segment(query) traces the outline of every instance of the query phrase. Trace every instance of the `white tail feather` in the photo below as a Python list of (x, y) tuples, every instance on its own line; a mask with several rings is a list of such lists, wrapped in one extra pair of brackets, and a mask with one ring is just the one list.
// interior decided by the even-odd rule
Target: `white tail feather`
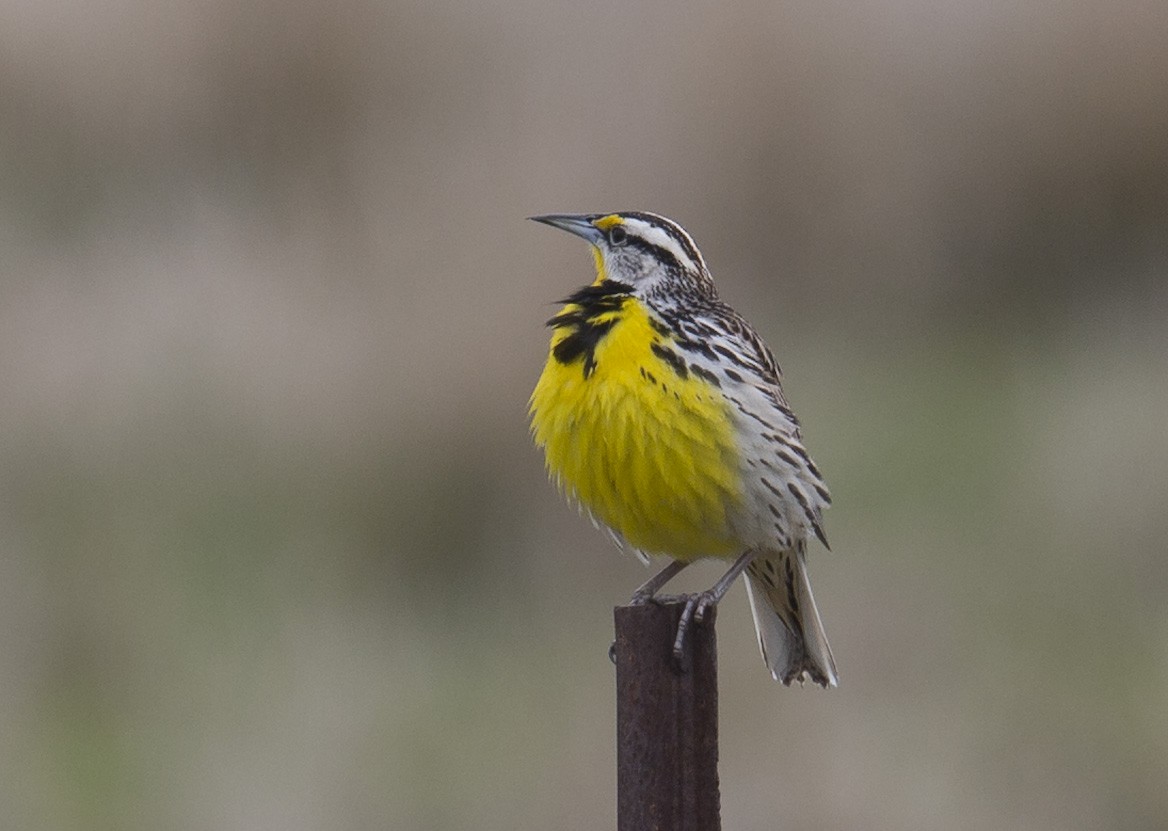
[(803, 681), (804, 677), (824, 687), (838, 685), (838, 675), (835, 664), (812, 593), (805, 566), (803, 550), (792, 552), (767, 552), (756, 557), (747, 574), (747, 587), (756, 629), (764, 659), (774, 678), (788, 685), (793, 681)]

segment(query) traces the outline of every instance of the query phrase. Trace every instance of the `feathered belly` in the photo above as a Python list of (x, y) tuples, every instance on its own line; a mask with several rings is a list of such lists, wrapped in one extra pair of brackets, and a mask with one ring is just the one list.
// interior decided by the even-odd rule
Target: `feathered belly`
[(679, 354), (651, 326), (643, 309), (631, 301), (607, 321), (604, 336), (596, 341), (590, 354), (564, 363), (556, 357), (556, 345), (573, 336), (572, 330), (560, 329), (553, 335), (550, 357), (531, 399), (532, 427), (536, 443), (545, 449), (548, 469), (561, 488), (637, 549), (685, 560), (706, 556), (733, 556), (742, 550), (731, 520), (742, 501), (740, 462), (731, 407), (715, 386), (687, 370)]

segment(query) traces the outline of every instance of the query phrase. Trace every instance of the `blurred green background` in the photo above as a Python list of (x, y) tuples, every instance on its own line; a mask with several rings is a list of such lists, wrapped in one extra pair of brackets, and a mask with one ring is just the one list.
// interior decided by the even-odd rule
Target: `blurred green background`
[[(1168, 8), (1162, 3), (697, 2), (609, 3), (209, 0), (191, 2), (14, 0), (0, 8), (0, 707), (0, 827), (15, 829), (589, 829), (614, 827), (615, 777), (611, 612), (646, 574), (558, 499), (527, 436), (525, 405), (544, 356), (553, 301), (592, 278), (586, 247), (523, 218), (551, 211), (655, 210), (681, 220), (700, 243), (725, 298), (755, 322), (786, 369), (788, 393), (837, 501), (827, 520), (834, 553), (814, 552), (811, 573), (843, 679), (838, 691), (786, 690), (770, 680), (758, 656), (742, 588), (736, 587), (720, 612), (723, 814), (725, 828), (1159, 829), (1168, 826), (1168, 325)], [(682, 587), (708, 585), (721, 569), (708, 564)]]

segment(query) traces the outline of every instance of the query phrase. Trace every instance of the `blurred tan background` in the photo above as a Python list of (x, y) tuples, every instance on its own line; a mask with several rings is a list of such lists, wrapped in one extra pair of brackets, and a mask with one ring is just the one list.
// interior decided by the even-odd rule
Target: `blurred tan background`
[[(697, 238), (726, 298), (757, 324), (786, 370), (788, 392), (837, 501), (827, 520), (834, 553), (815, 552), (810, 569), (843, 677), (839, 691), (787, 690), (770, 681), (759, 659), (741, 587), (720, 612), (723, 821), (727, 829), (1158, 829), (1168, 826), (1168, 278), (1168, 6), (1135, 0), (1107, 4), (878, 2), (590, 3), (494, 2), (11, 0), (0, 9), (0, 824), (13, 829), (591, 829), (614, 827), (612, 611), (646, 574), (558, 499), (527, 436), (525, 404), (543, 358), (553, 302), (592, 277), (586, 247), (523, 218), (548, 211), (656, 210), (679, 219)], [(698, 588), (720, 573), (713, 564), (688, 578)]]

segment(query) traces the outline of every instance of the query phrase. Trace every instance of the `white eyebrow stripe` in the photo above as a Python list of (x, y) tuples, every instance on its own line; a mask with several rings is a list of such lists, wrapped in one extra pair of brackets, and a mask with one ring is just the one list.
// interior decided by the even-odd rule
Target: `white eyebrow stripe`
[[(676, 239), (674, 235), (658, 225), (638, 218), (631, 218), (625, 220), (625, 226), (630, 232), (639, 237), (649, 244), (665, 250), (672, 254), (681, 266), (690, 270), (697, 271), (702, 270), (702, 263), (696, 261), (681, 243)], [(696, 251), (696, 246), (691, 249)]]

